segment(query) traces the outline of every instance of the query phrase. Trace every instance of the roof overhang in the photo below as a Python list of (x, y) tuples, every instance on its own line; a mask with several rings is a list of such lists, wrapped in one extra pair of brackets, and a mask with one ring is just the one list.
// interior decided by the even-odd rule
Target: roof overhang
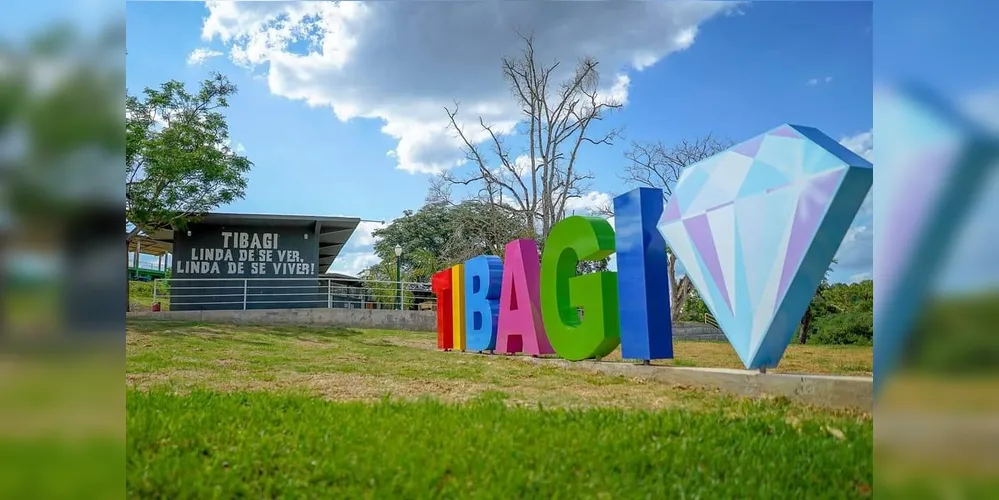
[[(256, 214), (212, 213), (204, 216), (198, 220), (197, 224), (228, 226), (250, 226), (297, 227), (314, 230), (318, 237), (319, 248), (318, 273), (324, 274), (338, 255), (362, 219), (353, 217), (333, 217), (290, 215)], [(149, 240), (150, 246), (154, 243), (171, 252), (174, 239), (174, 229), (157, 230), (143, 239)], [(147, 242), (142, 242), (141, 251), (145, 254)]]

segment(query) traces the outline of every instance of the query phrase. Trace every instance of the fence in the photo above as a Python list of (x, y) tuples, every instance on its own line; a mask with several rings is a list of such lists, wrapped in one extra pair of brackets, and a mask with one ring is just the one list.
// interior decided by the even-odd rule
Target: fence
[(319, 277), (315, 278), (227, 278), (155, 279), (152, 285), (152, 303), (159, 303), (162, 310), (230, 310), (308, 308), (350, 308), (373, 309), (436, 310), (436, 298), (427, 283), (368, 280), (349, 280)]
[(712, 326), (716, 328), (720, 328), (717, 322), (713, 316), (709, 313), (704, 313), (704, 323)]

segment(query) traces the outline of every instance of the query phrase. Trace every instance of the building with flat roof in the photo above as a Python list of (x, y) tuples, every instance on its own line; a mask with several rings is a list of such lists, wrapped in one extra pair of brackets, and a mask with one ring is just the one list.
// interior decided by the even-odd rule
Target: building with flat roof
[(149, 276), (170, 270), (170, 309), (178, 310), (254, 309), (304, 307), (329, 307), (330, 279), (320, 280), (332, 264), (360, 222), (360, 218), (256, 214), (211, 213), (181, 230), (170, 229), (157, 231), (133, 240), (128, 251), (133, 252), (133, 276), (143, 276), (139, 263), (139, 254), (158, 256), (160, 263), (156, 273), (144, 273)]

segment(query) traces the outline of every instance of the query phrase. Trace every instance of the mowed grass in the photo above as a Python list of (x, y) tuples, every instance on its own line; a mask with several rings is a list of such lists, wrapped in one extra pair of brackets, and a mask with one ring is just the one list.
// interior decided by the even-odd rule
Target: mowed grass
[(840, 429), (850, 438), (841, 441), (815, 422), (793, 426), (777, 416), (727, 416), (721, 413), (623, 411), (619, 409), (543, 410), (509, 406), (489, 395), (460, 406), (430, 401), (333, 404), (314, 398), (263, 393), (219, 393), (198, 391), (182, 396), (159, 390), (129, 393), (127, 403), (128, 432), (127, 487), (128, 496), (167, 498), (654, 498), (852, 498), (866, 494), (873, 479), (871, 426), (852, 422)]
[(779, 398), (749, 400), (724, 396), (715, 392), (525, 362), (501, 356), (466, 355), (433, 351), (433, 334), (296, 327), (259, 327), (130, 320), (127, 325), (127, 491), (130, 497), (379, 498), (760, 498), (851, 498), (869, 496), (873, 479), (873, 424), (870, 414), (809, 408)]
[[(278, 326), (245, 326), (152, 321), (129, 321), (126, 328), (127, 380), (131, 386), (146, 388), (164, 385), (177, 389), (254, 390), (293, 390), (339, 400), (376, 400), (387, 394), (399, 397), (435, 396), (445, 401), (464, 401), (486, 391), (502, 391), (513, 403), (571, 406), (621, 406), (651, 408), (698, 405), (714, 402), (702, 391), (630, 379), (525, 362), (505, 356), (450, 353), (434, 351), (434, 333)], [(738, 358), (727, 343), (676, 342), (678, 365), (741, 368)], [(832, 358), (845, 353), (834, 366), (849, 366), (862, 356), (859, 349), (830, 349), (825, 357)], [(849, 373), (842, 370), (820, 370), (821, 363), (805, 361), (806, 371), (821, 373)], [(802, 353), (799, 359), (823, 358), (823, 352), (812, 347)], [(790, 346), (790, 352), (805, 346)]]
[[(769, 371), (776, 373), (797, 373), (872, 376), (872, 346), (836, 345), (803, 345), (793, 344), (788, 347), (777, 368)], [(745, 369), (744, 365), (728, 342), (690, 341), (675, 341), (675, 358), (671, 360), (655, 360), (652, 365)], [(606, 357), (602, 361), (622, 361), (620, 347)]]

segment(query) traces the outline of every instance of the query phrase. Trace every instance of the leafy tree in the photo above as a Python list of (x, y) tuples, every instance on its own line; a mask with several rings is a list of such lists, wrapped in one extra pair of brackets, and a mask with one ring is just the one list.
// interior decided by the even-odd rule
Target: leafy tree
[(223, 75), (215, 74), (203, 82), (196, 93), (188, 92), (182, 82), (172, 80), (161, 85), (159, 89), (145, 88), (142, 97), (126, 93), (126, 181), (125, 185), (126, 221), (131, 225), (126, 235), (126, 245), (141, 232), (150, 233), (161, 228), (179, 228), (218, 207), (243, 198), (247, 184), (247, 174), (253, 164), (230, 146), (227, 121), (221, 110), (227, 107), (229, 99), (238, 89)]
[(531, 232), (522, 221), (508, 211), (487, 202), (473, 199), (463, 201), (452, 208), (454, 215), (450, 236), (444, 252), (444, 259), (449, 265), (465, 261), (479, 255), (490, 255), (503, 256), (506, 244), (515, 239), (530, 237)]
[(849, 284), (838, 284), (831, 286), (824, 290), (823, 295), (827, 301), (839, 310), (849, 310), (863, 312), (872, 312), (874, 299), (873, 296), (873, 280), (865, 280), (860, 282)]
[(407, 282), (407, 286), (402, 290), (402, 302), (407, 306), (413, 303), (413, 296), (411, 284), (428, 282), (433, 273), (437, 271), (437, 258), (425, 249), (418, 249), (408, 256), (408, 266), (402, 269), (402, 275), (397, 274), (397, 268), (394, 253), (392, 259), (385, 259), (363, 271), (360, 277), (366, 280), (365, 284), (373, 301), (380, 304), (384, 308), (391, 308), (398, 304), (399, 290), (398, 281)]
[(873, 312), (850, 311), (825, 315), (817, 319), (815, 323), (815, 334), (813, 338), (813, 343), (823, 344), (854, 345), (870, 345), (873, 337)]
[(179, 227), (220, 206), (241, 199), (245, 194), (248, 173), (253, 163), (230, 146), (227, 121), (220, 110), (228, 106), (228, 100), (238, 89), (224, 76), (215, 74), (203, 82), (197, 94), (188, 92), (182, 82), (173, 80), (163, 84), (159, 89), (147, 88), (143, 91), (144, 98), (126, 94), (126, 220), (134, 226), (127, 235), (130, 239), (140, 232), (150, 232), (157, 229)]
[(385, 227), (374, 231), (373, 235), (378, 239), (373, 248), (383, 263), (390, 263), (394, 274), (395, 258), (394, 250), (397, 244), (404, 249), (400, 259), (403, 276), (415, 281), (428, 282), (434, 272), (476, 256), (486, 254), (502, 256), (506, 243), (524, 235), (523, 224), (508, 212), (477, 200), (467, 200), (456, 205), (441, 201), (434, 201), (426, 204), (417, 211), (405, 211), (403, 215)]
[(452, 220), (453, 214), (445, 204), (426, 204), (417, 211), (409, 210), (404, 211), (402, 216), (396, 219), (386, 226), (372, 232), (375, 238), (374, 251), (383, 263), (391, 263), (392, 273), (395, 272), (395, 258), (394, 249), (398, 244), (403, 250), (400, 260), (405, 274), (412, 265), (411, 261), (418, 250), (423, 250), (437, 259), (441, 259), (450, 236), (449, 232), (453, 224)]
[(828, 278), (832, 265), (836, 263), (835, 258), (829, 267), (826, 271), (813, 298), (805, 312), (800, 322), (798, 340), (800, 344), (806, 344), (812, 327), (812, 323), (815, 319), (828, 313), (834, 311), (824, 296), (824, 292), (830, 288)]
[(873, 280), (868, 280), (850, 284), (843, 283), (831, 284), (824, 279), (803, 318), (800, 327), (798, 340), (800, 344), (810, 343), (863, 344), (871, 341), (873, 333)]
[(678, 319), (682, 321), (699, 322), (703, 322), (706, 314), (710, 313), (706, 305), (699, 295), (696, 289), (692, 289), (686, 297), (679, 315)]

